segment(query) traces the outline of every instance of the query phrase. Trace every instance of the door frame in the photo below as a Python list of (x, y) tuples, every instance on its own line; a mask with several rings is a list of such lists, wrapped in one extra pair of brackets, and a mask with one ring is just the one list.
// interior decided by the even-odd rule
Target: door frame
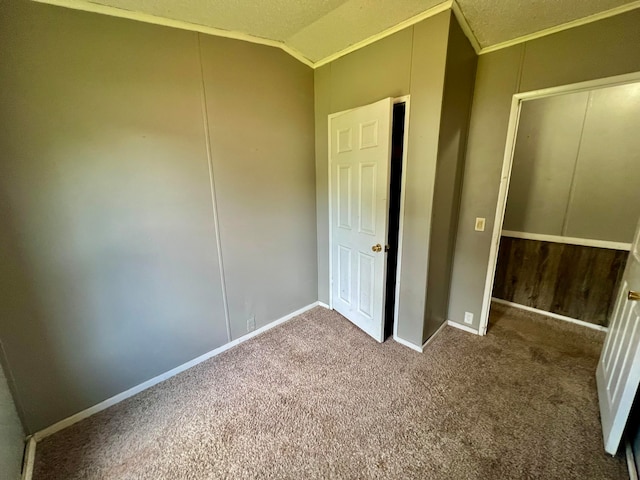
[(502, 170), (494, 221), (482, 306), (478, 331), (478, 335), (486, 335), (488, 327), (493, 288), (498, 258), (498, 254), (510, 182), (521, 108), (524, 101), (594, 90), (603, 88), (640, 82), (640, 72), (631, 73), (593, 80), (514, 94), (512, 98)]
[[(393, 98), (393, 104), (405, 103), (404, 133), (403, 144), (402, 167), (400, 201), (400, 211), (398, 241), (398, 254), (396, 268), (396, 299), (394, 307), (394, 315), (393, 338), (401, 343), (415, 349), (420, 348), (412, 344), (397, 337), (398, 318), (399, 306), (400, 278), (402, 253), (406, 183), (406, 170), (408, 154), (408, 141), (410, 109), (410, 95)], [(333, 230), (332, 195), (331, 154), (332, 150), (331, 119), (356, 109), (355, 108), (328, 114), (328, 122), (327, 126), (328, 134), (328, 205), (329, 233), (329, 308), (333, 310), (333, 250), (332, 246)], [(388, 207), (386, 213), (388, 216)]]

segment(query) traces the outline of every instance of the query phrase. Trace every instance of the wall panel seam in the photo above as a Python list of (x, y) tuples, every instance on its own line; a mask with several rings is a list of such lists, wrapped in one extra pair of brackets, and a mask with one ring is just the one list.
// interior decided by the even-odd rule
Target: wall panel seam
[(409, 53), (409, 57), (410, 61), (409, 62), (409, 84), (408, 88), (409, 90), (409, 94), (411, 94), (412, 90), (412, 83), (413, 61), (414, 57), (413, 55), (414, 51), (415, 35), (415, 26), (411, 26), (411, 48)]
[(565, 210), (561, 232), (561, 236), (567, 236), (568, 222), (570, 207), (575, 194), (575, 184), (579, 158), (582, 147), (583, 138), (589, 106), (591, 101), (592, 93), (591, 90), (588, 95), (579, 136), (578, 143), (573, 170), (571, 178), (569, 194)]
[(218, 210), (213, 167), (212, 153), (209, 120), (207, 105), (206, 90), (203, 65), (200, 33), (196, 33), (197, 37), (198, 59), (200, 69), (201, 91), (201, 100), (205, 139), (209, 176), (213, 218), (217, 250), (218, 264), (220, 275), (223, 305), (228, 342), (232, 341), (230, 318), (227, 297), (227, 293), (222, 250)]
[(520, 93), (523, 74), (526, 54), (527, 43), (526, 41), (523, 45), (522, 51), (521, 52), (520, 63), (518, 68), (518, 72), (516, 80), (516, 87), (515, 92)]

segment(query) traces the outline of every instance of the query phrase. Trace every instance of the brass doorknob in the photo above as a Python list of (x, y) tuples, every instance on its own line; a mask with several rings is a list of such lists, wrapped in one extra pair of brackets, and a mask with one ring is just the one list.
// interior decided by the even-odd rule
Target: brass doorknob
[(382, 246), (379, 244), (377, 244), (371, 247), (371, 248), (373, 252), (381, 252), (382, 250)]
[(629, 291), (628, 294), (628, 300), (635, 301), (640, 301), (640, 292), (636, 291)]

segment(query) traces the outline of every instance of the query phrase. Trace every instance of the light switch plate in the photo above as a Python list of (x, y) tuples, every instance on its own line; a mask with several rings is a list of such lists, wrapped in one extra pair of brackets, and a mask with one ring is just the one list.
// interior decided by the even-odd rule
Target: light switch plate
[(486, 218), (478, 217), (475, 219), (475, 231), (484, 231), (485, 229)]

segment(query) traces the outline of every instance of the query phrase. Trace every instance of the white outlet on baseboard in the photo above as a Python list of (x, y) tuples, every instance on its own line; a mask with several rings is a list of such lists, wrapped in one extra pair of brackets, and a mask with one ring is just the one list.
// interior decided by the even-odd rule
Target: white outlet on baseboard
[(469, 312), (465, 312), (464, 319), (464, 323), (467, 324), (473, 324), (473, 320), (474, 316), (473, 313)]
[(247, 332), (250, 332), (255, 330), (255, 316), (251, 316), (247, 321)]

